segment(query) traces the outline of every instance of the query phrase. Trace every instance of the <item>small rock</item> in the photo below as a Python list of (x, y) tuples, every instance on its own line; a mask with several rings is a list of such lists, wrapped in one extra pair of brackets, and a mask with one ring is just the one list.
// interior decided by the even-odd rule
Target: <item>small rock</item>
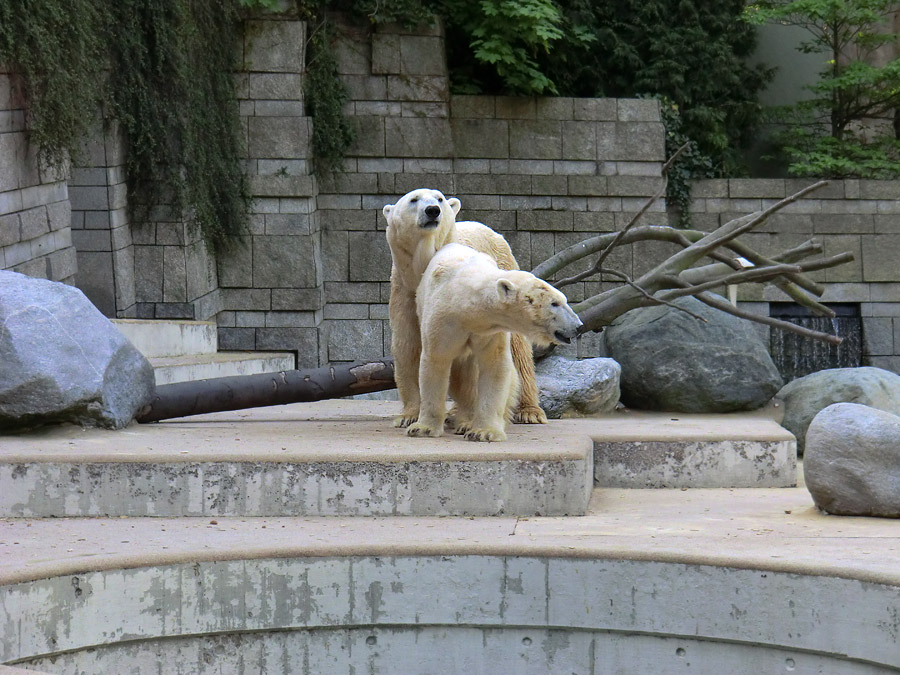
[(86, 426), (121, 428), (128, 424), (142, 407), (150, 402), (155, 390), (153, 369), (148, 361), (78, 289), (64, 284), (0, 270), (0, 429), (21, 429), (59, 422), (72, 422)]
[(536, 363), (536, 373), (541, 405), (549, 419), (558, 419), (564, 417), (591, 415), (615, 410), (619, 399), (619, 390), (620, 366), (611, 358), (594, 358), (579, 360), (573, 360), (552, 354)]
[(799, 454), (803, 455), (807, 430), (814, 417), (823, 409), (835, 403), (847, 402), (856, 403), (900, 415), (900, 375), (878, 368), (868, 367), (823, 370), (795, 380), (784, 386), (775, 396), (784, 403), (784, 418), (781, 424), (795, 435)]
[(805, 481), (817, 507), (830, 514), (843, 515), (900, 517), (900, 417), (871, 407), (852, 403), (837, 403), (827, 407), (817, 414), (809, 426), (806, 438), (806, 455), (804, 461)]

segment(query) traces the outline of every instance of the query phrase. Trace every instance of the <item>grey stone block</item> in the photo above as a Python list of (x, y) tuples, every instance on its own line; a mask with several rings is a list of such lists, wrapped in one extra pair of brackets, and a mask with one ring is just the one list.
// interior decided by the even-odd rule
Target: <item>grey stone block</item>
[(248, 98), (262, 100), (303, 101), (303, 75), (291, 71), (290, 73), (251, 73), (247, 76)]
[(80, 251), (112, 251), (111, 239), (109, 230), (75, 230), (72, 234), (73, 241), (76, 248)]
[(659, 101), (652, 99), (617, 99), (617, 106), (618, 120), (625, 122), (656, 122), (660, 121)]
[(249, 138), (248, 149), (250, 158), (307, 158), (311, 156), (310, 145), (310, 133), (309, 118), (285, 117), (254, 117), (249, 119)]
[(69, 198), (72, 210), (99, 211), (108, 209), (110, 206), (106, 185), (102, 186), (69, 186), (68, 191)]
[(315, 311), (322, 309), (325, 304), (324, 287), (320, 287), (304, 289), (272, 289), (271, 300), (271, 304), (272, 310), (283, 311), (294, 311), (298, 310)]
[(185, 256), (185, 252), (182, 247), (167, 246), (163, 248), (163, 301), (169, 303), (183, 303), (189, 300), (187, 292), (187, 274)]
[(892, 317), (867, 317), (862, 319), (863, 327), (864, 351), (865, 356), (878, 356), (887, 355), (889, 356), (894, 354), (894, 329)]
[(219, 327), (217, 333), (219, 350), (224, 351), (232, 350), (239, 351), (251, 351), (255, 349), (256, 337), (256, 332), (254, 328)]
[(495, 100), (496, 117), (500, 119), (513, 119), (518, 120), (525, 119), (532, 120), (536, 119), (536, 99), (529, 97), (520, 97), (498, 96)]
[(524, 120), (512, 125), (510, 129), (510, 158), (562, 159), (562, 135), (560, 122), (551, 120)]
[(429, 36), (401, 36), (400, 41), (400, 74), (414, 76), (429, 75), (441, 77), (446, 77), (447, 73), (444, 44), (443, 39)]
[(77, 262), (76, 251), (74, 247), (70, 247), (54, 252), (49, 256), (50, 272), (49, 279), (55, 281), (60, 281), (72, 279), (76, 275), (78, 267)]
[(616, 99), (609, 99), (591, 98), (589, 99), (574, 99), (573, 104), (573, 119), (577, 120), (594, 121), (614, 121), (618, 119), (618, 113)]
[(256, 328), (256, 350), (279, 351), (283, 350), (290, 351), (297, 351), (299, 366), (301, 356), (308, 360), (312, 355), (318, 361), (318, 330), (313, 327), (282, 327), (278, 328)]
[[(564, 196), (568, 194), (568, 181), (566, 176), (554, 175), (532, 175), (532, 192), (536, 195)], [(556, 208), (556, 203), (554, 202), (552, 207)]]
[(387, 155), (393, 157), (401, 157), (448, 158), (453, 156), (453, 145), (449, 121), (442, 119), (388, 118), (385, 122), (385, 150)]
[(466, 158), (509, 158), (509, 136), (508, 123), (502, 120), (480, 119), (451, 119), (451, 126), (454, 156)]
[(535, 114), (537, 119), (558, 120), (572, 120), (574, 112), (574, 99), (567, 97), (540, 97), (535, 100)]
[(326, 229), (322, 234), (323, 275), (326, 282), (333, 281), (347, 281), (349, 277), (349, 236), (347, 232), (333, 231)]
[(386, 121), (383, 117), (355, 117), (351, 119), (355, 128), (356, 138), (349, 150), (350, 154), (361, 157), (384, 157), (386, 153), (386, 131), (385, 127)]
[(135, 278), (137, 301), (145, 303), (161, 302), (163, 298), (163, 247), (135, 245)]
[(576, 160), (594, 160), (597, 156), (597, 142), (596, 127), (592, 122), (582, 121), (562, 121), (562, 156), (567, 159)]
[(518, 230), (537, 231), (543, 232), (558, 231), (571, 231), (573, 228), (573, 215), (571, 212), (557, 211), (543, 211), (523, 210), (518, 212), (516, 220), (516, 226)]
[(326, 302), (369, 303), (374, 303), (386, 301), (389, 296), (389, 292), (382, 298), (381, 284), (372, 282), (364, 283), (326, 282), (324, 285)]
[(114, 317), (116, 312), (113, 265), (111, 253), (99, 252), (79, 251), (77, 255), (77, 271), (75, 279), (76, 285), (99, 311), (107, 317)]
[(608, 179), (608, 194), (612, 196), (650, 196), (656, 193), (663, 185), (664, 178), (636, 176), (610, 176)]
[(269, 117), (273, 116), (290, 117), (303, 117), (305, 114), (305, 107), (303, 101), (287, 100), (260, 100), (254, 102), (254, 115), (258, 117)]
[(450, 97), (451, 117), (454, 119), (477, 118), (493, 118), (495, 114), (495, 98), (490, 96), (475, 96), (458, 95)]
[(221, 288), (222, 309), (229, 311), (255, 310), (260, 311), (271, 309), (271, 298), (272, 290), (268, 289), (239, 289)]
[(383, 333), (381, 320), (346, 320), (329, 322), (328, 351), (328, 361), (352, 361), (373, 358), (379, 358), (383, 356)]
[(862, 237), (862, 257), (863, 281), (870, 282), (885, 282), (898, 281), (898, 261), (897, 252), (900, 248), (900, 235), (873, 235)]
[(349, 237), (349, 280), (352, 282), (383, 281), (389, 278), (391, 267), (391, 254), (386, 238), (382, 232), (350, 232)]
[[(636, 161), (665, 161), (665, 130), (661, 123), (643, 122), (624, 123), (620, 122), (616, 126), (616, 140), (612, 157), (606, 156), (601, 152), (598, 159), (610, 159)], [(599, 129), (598, 131), (598, 151), (599, 147)]]
[(570, 195), (600, 196), (609, 194), (609, 182), (610, 178), (605, 176), (568, 176), (568, 191)]
[(24, 142), (24, 133), (2, 133), (0, 137), (0, 193), (13, 190), (20, 188), (19, 152)]
[(881, 199), (896, 200), (900, 199), (900, 181), (895, 180), (889, 181), (859, 180), (859, 197), (863, 199)]
[(20, 217), (19, 213), (6, 214), (0, 217), (0, 247), (8, 246), (21, 241)]
[(388, 75), (387, 80), (387, 92), (389, 101), (413, 101), (448, 102), (449, 98), (448, 80), (444, 77), (437, 77), (425, 75), (411, 76), (407, 75), (399, 76)]
[(253, 243), (253, 277), (254, 285), (259, 288), (305, 288), (317, 286), (321, 279), (320, 269), (321, 259), (317, 260), (321, 248), (317, 236), (266, 236), (256, 236)]
[(400, 36), (395, 34), (381, 33), (372, 34), (371, 42), (372, 48), (372, 57), (371, 70), (372, 74), (398, 74), (401, 72), (400, 45)]
[(730, 179), (728, 182), (729, 188), (729, 196), (733, 198), (757, 198), (780, 199), (785, 197), (785, 185), (784, 180), (778, 179), (755, 179)]
[(283, 72), (302, 73), (305, 66), (306, 22), (289, 21), (249, 20), (246, 24), (244, 35), (244, 69), (248, 71), (267, 72)]

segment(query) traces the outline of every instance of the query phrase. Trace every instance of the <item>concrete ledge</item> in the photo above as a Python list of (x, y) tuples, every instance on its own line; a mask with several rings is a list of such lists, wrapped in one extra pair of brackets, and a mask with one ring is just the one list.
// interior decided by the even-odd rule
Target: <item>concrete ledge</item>
[(382, 402), (329, 402), (328, 410), (337, 411), (331, 419), (307, 419), (317, 407), (304, 404), (283, 407), (276, 412), (255, 413), (252, 420), (237, 424), (245, 413), (226, 413), (152, 425), (135, 425), (122, 432), (58, 428), (9, 439), (0, 448), (0, 517), (97, 516), (462, 515), (580, 515), (586, 511), (592, 485), (592, 444), (584, 434), (567, 432), (563, 424), (512, 427), (508, 443), (474, 444), (452, 434), (439, 439), (413, 439), (391, 426), (391, 417), (380, 414), (367, 418), (364, 411)]
[(139, 351), (149, 358), (195, 354), (215, 354), (217, 349), (217, 327), (215, 322), (210, 322), (179, 320), (157, 320), (113, 319), (112, 322)]
[(277, 372), (285, 370), (293, 370), (296, 366), (296, 359), (293, 353), (239, 352), (219, 352), (217, 353), (192, 354), (177, 356), (155, 357), (149, 359), (153, 366), (157, 385), (214, 378)]
[(790, 487), (796, 485), (796, 439), (771, 418), (769, 411), (724, 415), (673, 414), (627, 411), (615, 415), (573, 422), (592, 437), (594, 444), (594, 477), (596, 486), (630, 488), (693, 488)]
[(489, 672), (493, 673), (622, 672), (674, 674), (687, 668), (701, 675), (794, 671), (868, 675), (891, 672), (900, 662), (896, 643), (898, 588), (845, 579), (650, 561), (544, 557), (392, 555), (386, 557), (257, 559), (83, 573), (0, 588), (0, 632), (17, 637), (0, 645), (1, 660), (57, 672), (170, 672), (211, 673), (292, 672), (308, 674), (331, 672)]

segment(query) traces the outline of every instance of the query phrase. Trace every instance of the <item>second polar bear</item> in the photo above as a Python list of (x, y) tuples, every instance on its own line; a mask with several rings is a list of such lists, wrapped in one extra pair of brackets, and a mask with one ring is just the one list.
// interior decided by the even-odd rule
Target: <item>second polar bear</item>
[(570, 343), (577, 335), (581, 322), (561, 292), (528, 272), (500, 269), (492, 258), (467, 246), (451, 243), (439, 250), (427, 266), (416, 294), (422, 344), (419, 377), (421, 403), (417, 422), (408, 426), (407, 433), (412, 436), (442, 436), (444, 426), (448, 389), (457, 407), (456, 432), (474, 441), (506, 441), (505, 425), (517, 401), (520, 384), (510, 350), (510, 332), (522, 334), (537, 344)]

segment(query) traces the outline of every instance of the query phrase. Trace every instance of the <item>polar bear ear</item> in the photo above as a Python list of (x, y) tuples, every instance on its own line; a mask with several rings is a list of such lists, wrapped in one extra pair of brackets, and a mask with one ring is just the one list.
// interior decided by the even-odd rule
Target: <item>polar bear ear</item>
[(461, 208), (461, 204), (460, 200), (454, 197), (452, 197), (447, 200), (448, 205), (453, 209), (454, 216), (458, 214)]
[(502, 278), (497, 281), (497, 291), (499, 298), (503, 301), (511, 300), (516, 295), (516, 288), (512, 281), (506, 278)]
[(390, 204), (383, 206), (383, 214), (388, 221), (390, 221), (390, 215), (395, 205)]

